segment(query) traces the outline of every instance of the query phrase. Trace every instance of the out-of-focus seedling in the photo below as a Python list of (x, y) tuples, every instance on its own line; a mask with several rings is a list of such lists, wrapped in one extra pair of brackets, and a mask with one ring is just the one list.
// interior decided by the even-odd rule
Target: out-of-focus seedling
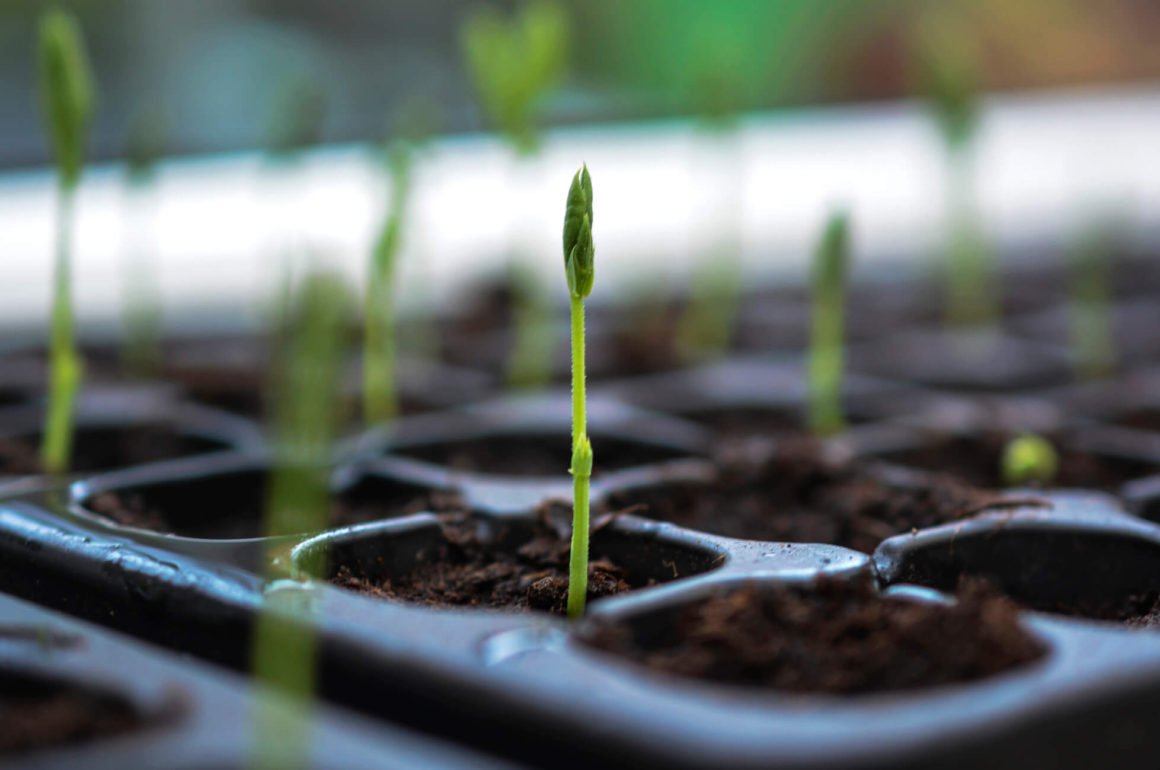
[(975, 205), (975, 137), (978, 120), (978, 57), (965, 27), (950, 12), (935, 11), (926, 18), (920, 33), (921, 85), (928, 99), (946, 150), (947, 160), (946, 214), (948, 223), (947, 256), (945, 266), (946, 319), (953, 326), (987, 326), (996, 323), (1000, 313), (999, 291), (992, 254), (983, 239)]
[(412, 160), (411, 149), (404, 140), (395, 140), (386, 150), (390, 181), (390, 206), (375, 242), (367, 276), (364, 305), (364, 326), (363, 387), (364, 419), (369, 426), (393, 420), (398, 414), (398, 398), (395, 377), (396, 348), (394, 292), (397, 256), (409, 196)]
[(58, 206), (53, 298), (50, 337), (50, 381), (41, 457), (46, 472), (57, 474), (67, 471), (71, 456), (75, 403), (82, 376), (82, 363), (76, 347), (71, 291), (71, 250), (74, 196), (82, 173), (88, 132), (95, 101), (95, 89), (81, 32), (73, 17), (65, 12), (54, 9), (45, 13), (40, 20), (38, 55), (41, 107), (46, 121), (58, 175)]
[[(539, 146), (538, 110), (549, 92), (564, 76), (568, 55), (570, 33), (568, 16), (560, 4), (551, 0), (533, 0), (507, 20), (492, 8), (483, 8), (467, 20), (462, 29), (461, 42), (472, 80), (488, 122), (506, 139), (516, 156), (516, 172), (522, 172)], [(519, 262), (526, 257), (516, 242), (510, 255), (508, 272), (513, 298), (514, 342), (507, 365), (507, 381), (514, 387), (531, 388), (546, 385), (551, 374), (549, 349), (553, 343), (552, 327), (547, 314), (550, 303), (540, 282), (534, 278), (534, 271)], [(519, 240), (519, 220), (515, 224), (515, 241)]]
[(744, 170), (736, 131), (737, 117), (749, 100), (758, 68), (745, 55), (744, 30), (729, 25), (711, 26), (693, 39), (689, 55), (690, 89), (693, 104), (708, 142), (703, 156), (712, 181), (706, 185), (713, 190), (712, 225), (721, 228), (720, 237), (698, 261), (695, 267), (687, 304), (678, 322), (675, 343), (678, 352), (685, 361), (698, 361), (723, 355), (730, 345), (736, 325), (743, 279), (739, 240), (741, 201), (739, 193), (743, 186)]
[(587, 591), (589, 532), (589, 482), (593, 465), (593, 453), (586, 429), (586, 362), (584, 300), (591, 292), (594, 279), (594, 248), (592, 235), (593, 199), (591, 178), (585, 164), (574, 176), (568, 194), (563, 232), (564, 261), (570, 304), (572, 355), (572, 456), (570, 472), (574, 480), (573, 516), (567, 613), (569, 618), (576, 619), (584, 613)]
[(811, 341), (808, 366), (809, 390), (809, 428), (814, 435), (824, 437), (841, 432), (845, 426), (842, 404), (843, 374), (844, 299), (849, 260), (848, 216), (844, 213), (834, 213), (829, 219), (817, 250), (813, 266), (813, 296)]
[[(328, 461), (339, 415), (340, 363), (345, 346), (344, 332), (350, 328), (353, 299), (346, 285), (336, 276), (326, 273), (308, 274), (282, 314), (286, 321), (285, 347), (279, 354), (279, 371), (273, 399), (276, 417), (273, 470), (267, 491), (264, 524), (266, 535), (275, 538), (325, 529), (329, 516)], [(259, 696), (255, 763), (262, 768), (306, 766), (308, 737), (288, 728), (287, 717), (303, 717), (314, 692), (316, 641), (308, 619), (294, 605), (281, 600), (305, 590), (291, 584), (286, 590), (268, 592), (256, 624), (252, 654), (254, 676), (277, 700)], [(266, 563), (274, 565), (281, 556), (279, 540), (268, 548)], [(267, 577), (277, 576), (273, 566)]]
[(1113, 292), (1107, 234), (1097, 227), (1082, 236), (1074, 246), (1069, 259), (1069, 278), (1071, 301), (1069, 312), (1070, 338), (1076, 372), (1083, 380), (1095, 380), (1110, 376), (1115, 370), (1117, 363), (1116, 346), (1111, 306)]
[(562, 78), (567, 60), (569, 35), (568, 17), (559, 3), (537, 0), (526, 5), (508, 21), (492, 8), (484, 8), (468, 19), (462, 30), (462, 43), (472, 79), (489, 122), (508, 139), (520, 154), (529, 154), (538, 147), (536, 112), (547, 91)]
[(1057, 452), (1049, 441), (1039, 435), (1025, 434), (1012, 439), (1005, 447), (1001, 459), (1001, 472), (1004, 482), (1009, 486), (1022, 486), (1027, 485), (1046, 486), (1053, 482), (1058, 472), (1059, 462)]
[(162, 311), (159, 299), (160, 294), (152, 261), (156, 248), (150, 228), (153, 213), (150, 206), (156, 163), (164, 152), (166, 125), (163, 114), (156, 110), (144, 110), (136, 115), (131, 125), (126, 150), (127, 214), (127, 229), (135, 238), (132, 243), (127, 243), (124, 282), (121, 361), (123, 369), (132, 377), (147, 378), (155, 374), (161, 362)]

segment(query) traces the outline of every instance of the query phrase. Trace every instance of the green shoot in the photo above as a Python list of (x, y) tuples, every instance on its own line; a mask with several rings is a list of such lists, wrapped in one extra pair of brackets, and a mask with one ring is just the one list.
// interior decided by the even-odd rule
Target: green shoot
[(978, 117), (978, 56), (971, 46), (965, 29), (946, 13), (935, 13), (922, 31), (922, 82), (947, 152), (948, 163), (947, 214), (949, 224), (946, 269), (946, 319), (953, 326), (993, 325), (999, 316), (998, 285), (994, 275), (993, 257), (983, 240), (974, 207), (974, 140)]
[(409, 195), (412, 163), (411, 148), (404, 141), (396, 141), (387, 149), (387, 161), (391, 181), (390, 208), (385, 218), (376, 241), (367, 277), (364, 310), (365, 323), (363, 364), (364, 418), (369, 427), (396, 418), (399, 410), (395, 374), (396, 347), (394, 290), (397, 255), (400, 243), (400, 233), (406, 212)]
[(544, 0), (526, 4), (511, 20), (506, 20), (493, 9), (486, 8), (470, 18), (462, 29), (461, 42), (473, 82), (489, 122), (507, 138), (520, 154), (529, 155), (537, 148), (536, 112), (545, 94), (563, 75), (567, 58), (569, 31), (568, 18), (560, 4)]
[[(143, 238), (130, 246), (125, 269), (125, 293), (122, 322), (123, 326), (122, 366), (132, 377), (147, 378), (155, 374), (161, 363), (161, 340), (162, 314), (157, 283), (150, 260), (156, 245)], [(128, 190), (131, 202), (137, 204), (129, 211), (128, 222), (139, 233), (142, 229), (138, 220), (153, 212), (144, 210), (154, 176), (155, 164), (164, 151), (166, 126), (162, 115), (155, 111), (146, 111), (137, 115), (131, 126), (126, 152)]]
[(555, 342), (554, 328), (551, 323), (552, 309), (545, 290), (535, 272), (526, 265), (513, 260), (509, 267), (509, 284), (512, 288), (515, 342), (507, 366), (507, 384), (514, 388), (535, 388), (544, 386), (552, 379), (552, 349)]
[(1001, 473), (1006, 486), (1021, 486), (1030, 484), (1041, 485), (1050, 485), (1057, 475), (1059, 462), (1057, 452), (1049, 441), (1039, 436), (1031, 434), (1024, 434), (1011, 440), (1004, 449), (1001, 460)]
[(594, 279), (594, 248), (592, 236), (593, 198), (591, 179), (585, 164), (574, 176), (568, 194), (563, 232), (563, 248), (570, 303), (572, 354), (572, 456), (570, 472), (574, 480), (574, 496), (569, 588), (567, 606), (568, 617), (575, 620), (583, 614), (586, 602), (588, 569), (589, 507), (589, 484), (593, 463), (593, 451), (586, 431), (585, 345), (584, 298), (590, 294)]
[[(329, 503), (326, 462), (336, 431), (341, 378), (340, 371), (344, 330), (349, 329), (351, 297), (343, 281), (332, 275), (320, 273), (307, 276), (290, 306), (283, 311), (287, 324), (274, 401), (276, 413), (274, 468), (267, 491), (264, 528), (268, 536), (279, 537), (324, 529), (328, 521)], [(304, 766), (308, 736), (299, 731), (286, 729), (285, 717), (303, 714), (308, 709), (314, 686), (316, 642), (309, 623), (289, 616), (272, 591), (257, 619), (252, 654), (254, 675), (265, 687), (280, 694), (282, 704), (262, 698), (259, 703), (257, 745), (259, 767)], [(273, 566), (280, 556), (279, 545), (270, 545), (265, 562)], [(277, 578), (276, 567), (270, 566), (266, 578)]]
[(327, 104), (326, 94), (320, 83), (311, 76), (300, 75), (285, 80), (275, 94), (268, 131), (267, 143), (271, 157), (285, 161), (291, 161), (303, 150), (320, 143)]
[(844, 316), (844, 298), (849, 260), (848, 216), (844, 213), (835, 213), (829, 218), (815, 257), (813, 268), (813, 296), (811, 342), (808, 366), (809, 392), (809, 427), (814, 436), (825, 437), (841, 432), (845, 426), (842, 405)]
[(709, 258), (702, 259), (696, 269), (691, 288), (688, 304), (678, 321), (675, 344), (683, 360), (691, 362), (707, 360), (724, 354), (730, 345), (735, 327), (742, 284), (742, 271), (735, 250), (725, 247)]
[(1107, 242), (1102, 232), (1091, 232), (1079, 240), (1070, 256), (1070, 336), (1077, 374), (1083, 379), (1094, 380), (1110, 376), (1116, 368), (1117, 360), (1111, 308), (1113, 292)]
[(49, 132), (58, 174), (58, 206), (53, 299), (50, 336), (50, 383), (40, 462), (48, 473), (61, 474), (67, 470), (71, 457), (75, 403), (82, 376), (82, 363), (76, 347), (71, 291), (71, 248), (74, 195), (82, 173), (87, 136), (95, 101), (95, 89), (81, 32), (73, 17), (65, 12), (54, 10), (44, 14), (40, 21), (38, 56), (41, 105)]

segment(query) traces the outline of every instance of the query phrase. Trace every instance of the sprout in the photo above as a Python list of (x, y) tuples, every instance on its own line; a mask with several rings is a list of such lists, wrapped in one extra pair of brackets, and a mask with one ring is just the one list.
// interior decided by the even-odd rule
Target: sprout
[(933, 11), (920, 32), (921, 85), (928, 99), (947, 151), (948, 165), (947, 213), (949, 225), (946, 273), (947, 320), (954, 325), (993, 325), (999, 314), (998, 287), (994, 278), (993, 257), (982, 238), (974, 206), (974, 139), (978, 118), (978, 55), (971, 44), (967, 30), (948, 11)]
[(1101, 379), (1113, 373), (1117, 363), (1116, 345), (1112, 322), (1112, 286), (1106, 233), (1094, 229), (1082, 237), (1073, 248), (1070, 260), (1070, 334), (1075, 366), (1080, 377), (1089, 380)]
[(487, 8), (470, 18), (462, 30), (461, 41), (472, 79), (489, 122), (505, 135), (520, 154), (529, 154), (537, 148), (535, 112), (548, 89), (561, 79), (567, 59), (569, 28), (568, 17), (558, 3), (541, 0), (527, 4), (511, 20), (505, 20), (493, 9)]
[[(277, 563), (287, 536), (324, 529), (330, 516), (327, 461), (336, 431), (341, 380), (340, 365), (344, 346), (343, 331), (350, 328), (351, 293), (339, 277), (322, 272), (307, 276), (280, 315), (287, 319), (273, 401), (276, 419), (273, 469), (266, 498), (264, 530), (273, 540), (266, 553), (267, 579), (278, 578)], [(261, 697), (257, 717), (257, 765), (263, 767), (292, 767), (302, 764), (306, 746), (304, 735), (287, 727), (286, 714), (305, 715), (314, 690), (316, 639), (308, 622), (294, 617), (296, 607), (279, 600), (294, 599), (301, 591), (267, 591), (255, 627), (252, 654), (253, 673), (265, 692), (277, 692), (281, 704)]]
[(283, 160), (289, 160), (302, 151), (320, 142), (327, 105), (326, 94), (321, 85), (313, 76), (300, 75), (285, 80), (274, 96), (268, 131), (268, 147), (272, 155)]
[(551, 323), (552, 308), (547, 293), (535, 271), (525, 264), (513, 261), (509, 266), (509, 284), (511, 288), (516, 339), (507, 366), (506, 376), (508, 385), (515, 388), (535, 388), (547, 384), (551, 378), (553, 361), (552, 350), (555, 340), (554, 328)]
[(139, 239), (128, 245), (124, 275), (124, 300), (122, 316), (123, 341), (121, 352), (122, 367), (132, 376), (146, 378), (157, 372), (161, 359), (161, 342), (162, 312), (159, 300), (159, 290), (150, 259), (155, 252), (155, 244), (147, 241), (150, 228), (141, 226), (140, 221), (154, 212), (146, 207), (157, 161), (164, 151), (166, 128), (164, 116), (156, 110), (146, 110), (137, 114), (132, 123), (126, 149), (126, 166), (129, 198), (128, 203), (135, 204), (128, 210), (127, 221)]
[(1058, 471), (1059, 462), (1057, 452), (1049, 441), (1037, 435), (1025, 434), (1011, 440), (1004, 449), (1001, 460), (1001, 471), (1004, 482), (1009, 486), (1018, 486), (1031, 484), (1048, 485), (1052, 483)]
[(72, 213), (75, 191), (83, 169), (86, 140), (95, 100), (95, 90), (81, 33), (73, 17), (62, 11), (50, 11), (41, 16), (38, 48), (41, 103), (58, 172), (58, 212), (50, 343), (50, 383), (41, 457), (45, 470), (56, 475), (67, 470), (71, 456), (75, 402), (82, 375), (82, 363), (76, 349), (71, 292), (71, 257)]
[(812, 331), (808, 373), (809, 381), (809, 428), (815, 435), (823, 437), (840, 432), (844, 427), (842, 404), (844, 297), (849, 259), (848, 216), (843, 212), (831, 214), (816, 254), (813, 269), (813, 290)]
[(576, 619), (583, 614), (586, 602), (588, 569), (589, 511), (589, 483), (593, 462), (593, 451), (586, 432), (585, 351), (584, 299), (591, 293), (594, 277), (594, 248), (592, 236), (593, 200), (591, 179), (585, 164), (574, 176), (568, 194), (563, 232), (563, 247), (566, 276), (570, 299), (572, 350), (572, 398), (573, 402), (571, 474), (574, 480), (574, 493), (570, 573), (567, 612), (569, 618)]
[(412, 149), (406, 141), (396, 139), (387, 150), (387, 161), (391, 182), (390, 208), (384, 220), (372, 256), (367, 277), (364, 307), (365, 324), (363, 372), (364, 376), (364, 419), (369, 426), (391, 420), (398, 415), (398, 399), (395, 378), (395, 311), (394, 290), (397, 256), (400, 240), (400, 233), (409, 198), (412, 161)]

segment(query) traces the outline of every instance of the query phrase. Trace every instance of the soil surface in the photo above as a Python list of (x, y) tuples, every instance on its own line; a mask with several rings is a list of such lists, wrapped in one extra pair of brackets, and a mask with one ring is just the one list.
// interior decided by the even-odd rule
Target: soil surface
[[(162, 491), (157, 488), (102, 492), (83, 503), (88, 510), (122, 525), (198, 538), (217, 539), (253, 538), (265, 535), (264, 506), (266, 483), (264, 475), (254, 473), (223, 483), (216, 479), (175, 483)], [(321, 527), (312, 521), (293, 528), (295, 534), (329, 527), (333, 528), (410, 515), (424, 511), (455, 512), (463, 510), (462, 498), (453, 491), (425, 490), (421, 487), (384, 481), (373, 491), (357, 489), (332, 499), (327, 522)]]
[[(1001, 459), (1003, 450), (1013, 436), (1002, 433), (986, 433), (975, 436), (951, 436), (931, 439), (927, 444), (915, 449), (879, 455), (880, 459), (914, 468), (941, 471), (971, 485), (993, 488), (1005, 486), (1001, 473)], [(1146, 476), (1160, 469), (1149, 463), (1128, 459), (1071, 450), (1057, 440), (1053, 440), (1059, 463), (1057, 476), (1052, 486), (1094, 489), (1116, 492), (1125, 482)]]
[(825, 580), (809, 589), (753, 586), (691, 604), (670, 617), (598, 624), (586, 643), (662, 672), (732, 684), (794, 692), (849, 694), (903, 690), (974, 681), (1038, 660), (1047, 649), (1018, 625), (1016, 605), (977, 583), (964, 586), (954, 606), (881, 598), (870, 582)]
[[(90, 473), (230, 449), (228, 444), (210, 439), (178, 433), (166, 426), (145, 426), (137, 427), (79, 428), (75, 434), (69, 472)], [(0, 475), (18, 475), (41, 473), (43, 468), (40, 461), (40, 433), (34, 436), (0, 439)]]
[(14, 674), (0, 674), (0, 756), (44, 748), (81, 743), (130, 731), (142, 725), (143, 719), (130, 704), (118, 698), (66, 687)]
[[(516, 476), (567, 476), (571, 463), (571, 448), (566, 431), (562, 436), (495, 436), (479, 439), (470, 439), (399, 448), (391, 453), (436, 464), (457, 471)], [(604, 436), (598, 433), (591, 438), (596, 460), (592, 474), (598, 477), (601, 473), (686, 457), (690, 454), (666, 447)]]
[[(444, 522), (441, 541), (434, 549), (420, 553), (418, 566), (410, 573), (376, 580), (365, 577), (357, 565), (340, 565), (333, 582), (342, 587), (379, 598), (438, 607), (486, 607), (513, 610), (531, 610), (562, 614), (566, 610), (570, 551), (570, 533), (559, 531), (543, 518), (535, 522), (531, 534), (502, 526), (492, 537), (481, 531), (477, 523), (469, 519), (461, 518)], [(598, 545), (594, 541), (590, 558), (587, 596), (589, 600), (625, 592), (642, 586), (630, 584), (628, 572), (600, 554)], [(593, 530), (594, 536), (605, 523), (597, 523)]]
[(870, 554), (887, 537), (971, 516), (990, 506), (1005, 504), (998, 493), (971, 487), (946, 476), (931, 474), (912, 486), (896, 485), (858, 464), (838, 465), (824, 461), (812, 441), (786, 442), (774, 457), (762, 462), (724, 461), (714, 483), (671, 483), (652, 488), (612, 494), (606, 506), (611, 510), (629, 512), (714, 534), (749, 540), (835, 544)]

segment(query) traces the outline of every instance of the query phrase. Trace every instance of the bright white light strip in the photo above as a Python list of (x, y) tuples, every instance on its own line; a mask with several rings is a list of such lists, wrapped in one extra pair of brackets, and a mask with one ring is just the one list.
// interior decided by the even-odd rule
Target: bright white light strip
[[(612, 296), (623, 281), (680, 282), (694, 259), (736, 222), (747, 264), (760, 273), (801, 271), (825, 213), (837, 203), (849, 207), (855, 223), (856, 259), (863, 268), (934, 253), (941, 220), (942, 152), (927, 116), (917, 104), (902, 102), (878, 106), (837, 107), (752, 116), (741, 123), (733, 150), (723, 149), (688, 121), (550, 131), (540, 157), (519, 169), (502, 143), (490, 137), (452, 137), (435, 142), (418, 171), (413, 217), (400, 262), (403, 305), (447, 301), (454, 289), (500, 266), (508, 242), (517, 243), (557, 292), (564, 292), (558, 231), (568, 179), (582, 160), (590, 164), (596, 187), (597, 295)], [(256, 153), (165, 163), (158, 177), (158, 267), (168, 322), (230, 325), (257, 322), (280, 273), (280, 254), (305, 248), (354, 277), (359, 277), (385, 196), (385, 186), (365, 149), (339, 148), (311, 152), (296, 172), (272, 172)], [(978, 145), (980, 202), (990, 232), (999, 242), (1054, 242), (1071, 237), (1093, 207), (1114, 206), (1129, 229), (1139, 234), (1157, 226), (1160, 192), (1160, 91), (1151, 88), (996, 97), (987, 103)], [(48, 315), (53, 199), (52, 179), (46, 171), (0, 176), (0, 251), (4, 256), (4, 280), (0, 282), (0, 326), (42, 324)], [(119, 168), (102, 165), (89, 170), (79, 197), (75, 280), (79, 318), (90, 329), (117, 318), (125, 216)]]

